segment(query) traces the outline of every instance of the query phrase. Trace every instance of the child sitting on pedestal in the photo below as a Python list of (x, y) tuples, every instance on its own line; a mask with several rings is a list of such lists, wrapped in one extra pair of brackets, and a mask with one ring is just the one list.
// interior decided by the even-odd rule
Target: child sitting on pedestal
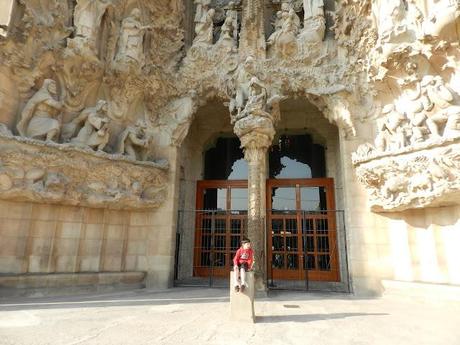
[(233, 259), (234, 266), (235, 284), (235, 292), (240, 292), (238, 291), (244, 292), (244, 290), (247, 285), (245, 278), (245, 273), (253, 268), (254, 260), (254, 255), (253, 251), (251, 247), (251, 243), (249, 239), (243, 239), (241, 242), (241, 246), (236, 253)]

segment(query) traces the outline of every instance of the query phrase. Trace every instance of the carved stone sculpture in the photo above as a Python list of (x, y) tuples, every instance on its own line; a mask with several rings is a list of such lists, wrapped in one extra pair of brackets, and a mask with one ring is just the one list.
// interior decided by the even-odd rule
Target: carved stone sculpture
[(146, 161), (148, 158), (148, 149), (151, 144), (152, 140), (151, 134), (148, 131), (148, 127), (145, 121), (138, 121), (135, 126), (128, 126), (121, 134), (119, 140), (118, 147), (116, 153), (126, 156), (134, 160)]
[(143, 26), (141, 22), (141, 12), (139, 9), (135, 8), (128, 17), (123, 20), (121, 30), (118, 46), (118, 51), (116, 59), (117, 61), (130, 62), (135, 62), (140, 64), (144, 64), (144, 39), (145, 31), (152, 26)]
[(90, 108), (83, 112), (82, 111), (81, 117), (86, 117), (83, 127), (79, 131), (77, 136), (71, 140), (71, 143), (79, 146), (88, 147), (102, 152), (109, 141), (110, 137), (108, 125), (111, 120), (106, 116), (107, 110), (107, 104), (105, 101), (101, 101), (95, 108)]
[(232, 49), (236, 48), (236, 41), (234, 38), (234, 29), (233, 24), (234, 26), (234, 20), (231, 16), (227, 16), (221, 28), (221, 32), (220, 37), (217, 43), (217, 46)]
[(252, 56), (248, 56), (245, 61), (243, 65), (238, 68), (235, 79), (235, 92), (234, 96), (231, 100), (229, 106), (230, 113), (232, 117), (232, 123), (234, 123), (233, 118), (239, 115), (243, 109), (249, 96), (249, 84), (252, 78), (256, 76), (256, 72), (255, 61)]
[(289, 3), (283, 3), (281, 13), (277, 14), (278, 19), (274, 26), (278, 27), (275, 31), (269, 38), (267, 43), (268, 47), (275, 51), (275, 54), (280, 57), (289, 57), (297, 52), (297, 43), (296, 38), (300, 28), (300, 20), (293, 8)]
[(55, 81), (50, 79), (46, 79), (41, 88), (27, 103), (21, 114), (21, 118), (17, 125), (17, 130), (21, 136), (39, 139), (44, 139), (48, 141), (57, 141), (61, 127), (60, 120), (58, 120), (62, 107), (62, 103), (54, 98), (57, 94), (57, 89)]
[(108, 106), (107, 102), (104, 100), (99, 100), (95, 107), (86, 108), (77, 116), (69, 122), (63, 125), (62, 130), (61, 137), (64, 142), (68, 142), (78, 134), (83, 126), (84, 126), (86, 121), (91, 114), (95, 114), (102, 117), (107, 114)]
[(112, 4), (112, 0), (78, 0), (75, 9), (74, 21), (76, 29), (76, 37), (77, 41), (86, 42), (91, 49), (96, 50), (98, 35), (102, 18), (108, 7)]
[(397, 150), (407, 146), (407, 135), (408, 119), (404, 114), (398, 113), (392, 103), (384, 108), (383, 113), (386, 117), (380, 123), (378, 127), (379, 131), (375, 140), (375, 145), (378, 150), (383, 152), (389, 150)]
[(196, 6), (196, 10), (194, 22), (196, 23), (200, 23), (206, 15), (209, 9), (210, 3), (211, 5), (211, 0), (194, 0), (194, 2)]
[(203, 15), (200, 20), (196, 22), (195, 27), (195, 33), (196, 35), (193, 44), (194, 46), (199, 45), (211, 45), (213, 42), (213, 34), (214, 24), (213, 20), (215, 13), (215, 9), (209, 9)]
[(304, 14), (304, 27), (302, 31), (301, 38), (304, 43), (314, 44), (315, 43), (321, 42), (324, 38), (326, 27), (326, 23), (324, 13), (324, 0), (303, 0)]
[(232, 36), (235, 42), (236, 41), (238, 40), (238, 13), (235, 2), (234, 1), (230, 1), (228, 5), (228, 8), (226, 12), (226, 18), (230, 18), (231, 23), (231, 27), (233, 28)]
[(193, 116), (198, 106), (196, 91), (191, 90), (187, 96), (175, 100), (168, 105), (164, 110), (164, 114), (166, 114), (159, 119), (158, 133), (154, 133), (160, 138), (162, 142), (179, 147), (187, 136), (190, 127), (193, 120)]
[(267, 91), (260, 81), (257, 77), (253, 77), (250, 81), (249, 86), (249, 98), (242, 112), (239, 113), (233, 120), (235, 121), (234, 130), (242, 142), (244, 141), (244, 136), (248, 133), (253, 135), (257, 133), (272, 139), (274, 134), (273, 123), (273, 116), (266, 110), (267, 106)]

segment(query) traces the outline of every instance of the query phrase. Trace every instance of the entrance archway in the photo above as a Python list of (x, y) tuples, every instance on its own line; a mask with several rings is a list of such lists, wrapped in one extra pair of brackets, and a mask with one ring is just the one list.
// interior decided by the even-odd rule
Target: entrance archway
[[(303, 280), (308, 271), (311, 280), (326, 281), (338, 281), (340, 276), (339, 272), (336, 245), (334, 182), (332, 178), (326, 178), (324, 147), (313, 142), (310, 136), (305, 135), (282, 135), (269, 152), (269, 177), (267, 183), (266, 246), (268, 274), (269, 279)], [(242, 238), (247, 236), (247, 179), (247, 163), (242, 159), (243, 153), (239, 147), (237, 138), (218, 138), (215, 146), (205, 153), (205, 180), (198, 181), (197, 186), (195, 245), (193, 275), (201, 277), (225, 277), (232, 266), (232, 259)]]

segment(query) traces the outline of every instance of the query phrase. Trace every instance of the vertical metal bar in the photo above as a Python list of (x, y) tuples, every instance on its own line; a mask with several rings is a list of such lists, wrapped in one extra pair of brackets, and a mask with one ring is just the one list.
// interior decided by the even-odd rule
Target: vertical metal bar
[[(305, 287), (306, 291), (309, 291), (309, 278), (308, 269), (309, 271), (308, 262), (308, 232), (306, 228), (305, 230), (306, 236), (305, 254), (306, 265), (305, 266), (306, 270), (305, 271), (306, 283)], [(303, 211), (304, 224), (307, 224), (306, 213), (307, 212)]]
[(215, 212), (217, 212), (213, 210), (212, 212), (211, 210), (211, 234), (210, 255), (211, 271), (209, 277), (209, 286), (212, 287), (213, 285), (214, 264), (214, 251), (215, 237)]
[(345, 259), (345, 265), (347, 272), (347, 281), (348, 293), (352, 293), (352, 290), (350, 272), (348, 259), (348, 255), (347, 236), (345, 218), (345, 211), (341, 211), (342, 217), (343, 227), (344, 239)]

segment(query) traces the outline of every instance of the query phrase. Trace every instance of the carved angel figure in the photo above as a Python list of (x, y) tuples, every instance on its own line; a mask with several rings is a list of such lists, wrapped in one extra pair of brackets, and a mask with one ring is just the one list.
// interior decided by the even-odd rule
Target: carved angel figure
[(124, 19), (122, 23), (121, 34), (118, 47), (118, 51), (116, 60), (121, 61), (134, 61), (140, 63), (144, 62), (144, 41), (145, 31), (151, 28), (151, 26), (143, 26), (141, 22), (141, 12), (138, 8), (134, 8), (128, 17)]
[(107, 105), (105, 101), (100, 101), (99, 107), (90, 108), (83, 112), (81, 117), (85, 116), (86, 118), (83, 126), (76, 137), (71, 140), (70, 142), (79, 146), (89, 147), (98, 151), (103, 151), (103, 150), (109, 141), (110, 135), (108, 125), (110, 123), (110, 119), (106, 115), (107, 109)]
[(41, 88), (27, 103), (21, 114), (21, 118), (17, 125), (17, 130), (21, 136), (40, 139), (44, 139), (48, 141), (57, 141), (61, 126), (60, 120), (58, 117), (62, 108), (62, 102), (58, 101), (54, 98), (57, 94), (57, 89), (55, 81), (51, 79), (45, 79)]
[(145, 121), (139, 120), (135, 126), (128, 126), (120, 135), (117, 149), (116, 153), (127, 156), (132, 159), (136, 160), (147, 161), (148, 149), (151, 143), (152, 139), (151, 135), (148, 132), (148, 127)]

